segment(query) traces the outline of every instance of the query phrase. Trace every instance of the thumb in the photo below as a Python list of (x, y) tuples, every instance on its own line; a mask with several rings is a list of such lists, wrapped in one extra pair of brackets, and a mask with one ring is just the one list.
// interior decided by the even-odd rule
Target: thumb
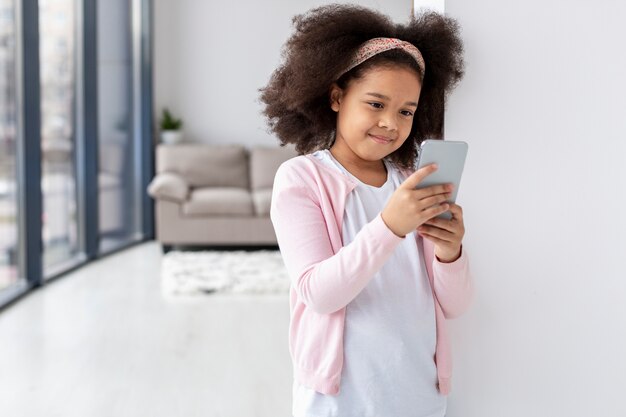
[(437, 164), (433, 163), (423, 167), (419, 169), (413, 173), (408, 177), (406, 179), (400, 186), (401, 187), (409, 189), (413, 189), (426, 177), (437, 170)]

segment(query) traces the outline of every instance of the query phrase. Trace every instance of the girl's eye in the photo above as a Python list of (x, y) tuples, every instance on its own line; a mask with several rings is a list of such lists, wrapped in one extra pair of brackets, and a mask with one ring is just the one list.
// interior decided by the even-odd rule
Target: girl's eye
[[(376, 108), (382, 108), (382, 103), (381, 105), (381, 103), (374, 102), (371, 102), (367, 104), (369, 104)], [(406, 116), (410, 117), (414, 115), (413, 114), (411, 111), (402, 111), (402, 113)], [(377, 106), (381, 106), (381, 107), (375, 107)]]

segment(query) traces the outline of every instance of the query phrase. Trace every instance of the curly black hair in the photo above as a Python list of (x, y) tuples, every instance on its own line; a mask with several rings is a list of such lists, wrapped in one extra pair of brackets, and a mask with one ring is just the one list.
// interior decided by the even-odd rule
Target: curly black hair
[[(464, 74), (463, 49), (458, 22), (452, 18), (427, 9), (421, 9), (404, 24), (395, 24), (387, 15), (355, 4), (330, 4), (312, 9), (291, 19), (296, 31), (283, 46), (281, 53), (284, 62), (273, 72), (267, 85), (259, 90), (270, 132), (277, 136), (281, 146), (294, 143), (298, 153), (303, 154), (330, 147), (335, 139), (337, 115), (330, 107), (329, 90), (334, 81), (344, 90), (352, 80), (362, 78), (366, 72), (374, 68), (404, 67), (414, 71), (422, 81), (420, 97), (409, 136), (400, 148), (387, 157), (401, 167), (414, 167), (418, 145), (426, 138), (442, 138), (444, 105), (448, 95)], [(347, 66), (353, 54), (362, 43), (376, 37), (391, 37), (410, 42), (420, 50), (426, 64), (425, 75), (421, 73), (415, 61), (403, 51), (394, 49), (378, 54), (337, 78)]]

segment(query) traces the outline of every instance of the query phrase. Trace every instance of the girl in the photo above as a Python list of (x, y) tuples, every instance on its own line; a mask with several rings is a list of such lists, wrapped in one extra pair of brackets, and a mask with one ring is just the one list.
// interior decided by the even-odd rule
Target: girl
[[(294, 417), (444, 416), (451, 375), (451, 356), (445, 320), (459, 316), (469, 305), (473, 291), (466, 248), (462, 244), (464, 229), (462, 208), (446, 202), (452, 189), (447, 183), (417, 190), (416, 186), (437, 167), (432, 164), (415, 172), (416, 148), (425, 137), (442, 138), (443, 108), (446, 96), (463, 75), (462, 45), (454, 19), (425, 10), (404, 25), (394, 25), (387, 16), (359, 6), (334, 4), (313, 9), (293, 19), (296, 30), (283, 49), (284, 63), (272, 75), (268, 85), (260, 91), (269, 125), (283, 145), (293, 143), (300, 155), (281, 164), (275, 176), (270, 214), (287, 271), (291, 277), (289, 347), (294, 367), (293, 412)], [(435, 217), (448, 209), (454, 217), (449, 221)]]

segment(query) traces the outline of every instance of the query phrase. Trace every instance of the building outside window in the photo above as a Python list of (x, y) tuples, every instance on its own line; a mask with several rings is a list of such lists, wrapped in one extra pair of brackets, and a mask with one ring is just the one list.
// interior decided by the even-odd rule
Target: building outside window
[(76, 70), (76, 0), (39, 0), (39, 24), (41, 95), (41, 141), (42, 161), (43, 227), (42, 234), (43, 244), (44, 274), (48, 274), (50, 270), (61, 268), (64, 263), (71, 261), (79, 251), (78, 242), (78, 233), (75, 150), (76, 138), (75, 130)]
[(17, 183), (17, 150), (18, 130), (16, 90), (17, 80), (16, 67), (16, 37), (15, 0), (0, 0), (0, 291), (16, 284), (20, 281), (20, 272), (18, 268), (19, 228), (19, 203)]

